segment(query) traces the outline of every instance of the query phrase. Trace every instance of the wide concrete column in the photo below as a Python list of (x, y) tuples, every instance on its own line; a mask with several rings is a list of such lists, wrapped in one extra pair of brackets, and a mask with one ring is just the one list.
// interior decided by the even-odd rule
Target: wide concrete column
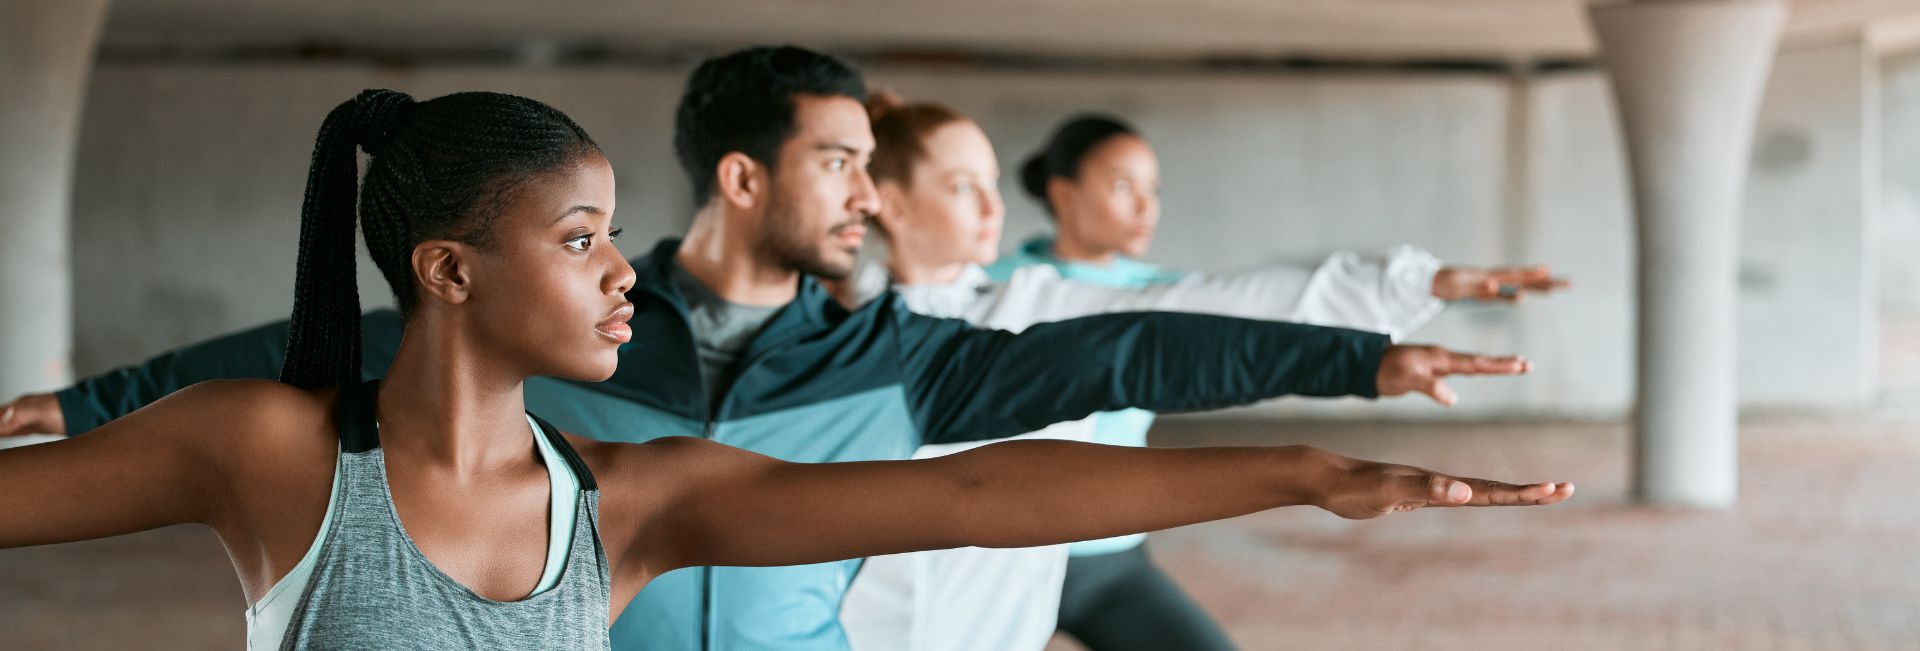
[(1782, 0), (1658, 0), (1592, 7), (1591, 16), (1619, 111), (1634, 188), (1638, 267), (1637, 496), (1643, 501), (1672, 506), (1725, 507), (1737, 497), (1737, 263), (1741, 197), (1758, 109), (1786, 10)]
[(108, 0), (6, 0), (0, 3), (0, 402), (26, 391), (53, 389), (71, 381), (70, 365), (73, 343), (70, 199), (81, 107)]

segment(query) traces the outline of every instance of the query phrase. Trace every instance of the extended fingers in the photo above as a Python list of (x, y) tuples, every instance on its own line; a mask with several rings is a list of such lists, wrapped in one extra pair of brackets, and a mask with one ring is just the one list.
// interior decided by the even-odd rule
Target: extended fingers
[(1423, 380), (1418, 390), (1443, 406), (1451, 406), (1458, 402), (1457, 392), (1449, 385), (1436, 375)]
[(1490, 275), (1504, 287), (1511, 287), (1515, 290), (1523, 290), (1537, 292), (1545, 292), (1565, 288), (1571, 284), (1567, 279), (1553, 277), (1550, 267), (1544, 265), (1527, 267), (1513, 267), (1494, 270)]
[(1511, 375), (1527, 373), (1531, 370), (1531, 363), (1521, 356), (1489, 356), (1447, 351), (1442, 363), (1435, 365), (1439, 375)]
[(1527, 506), (1553, 504), (1571, 497), (1575, 486), (1570, 482), (1550, 482), (1521, 485), (1482, 479), (1463, 478), (1459, 480), (1471, 488), (1473, 495), (1464, 505), (1469, 506)]

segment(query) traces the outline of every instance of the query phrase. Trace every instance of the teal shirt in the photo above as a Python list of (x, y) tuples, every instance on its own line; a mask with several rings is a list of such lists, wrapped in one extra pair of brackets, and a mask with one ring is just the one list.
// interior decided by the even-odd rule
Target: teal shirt
[(1017, 268), (1034, 265), (1048, 265), (1057, 270), (1061, 277), (1091, 284), (1113, 287), (1136, 288), (1179, 281), (1185, 276), (1184, 272), (1166, 270), (1151, 264), (1118, 256), (1108, 266), (1062, 259), (1053, 255), (1054, 239), (1050, 237), (1038, 237), (1025, 242), (1014, 252), (1001, 258), (987, 268), (989, 276), (996, 281), (1006, 282)]
[[(1006, 282), (1018, 268), (1033, 265), (1050, 265), (1064, 278), (1096, 285), (1127, 288), (1138, 288), (1177, 281), (1184, 276), (1182, 272), (1167, 270), (1145, 262), (1117, 256), (1110, 264), (1101, 265), (1062, 259), (1054, 256), (1054, 238), (1042, 236), (1026, 241), (1013, 253), (1003, 257), (986, 269), (995, 281)], [(1149, 429), (1156, 418), (1153, 412), (1140, 408), (1095, 413), (1094, 443), (1145, 448)], [(1069, 552), (1074, 556), (1088, 556), (1125, 551), (1143, 543), (1146, 535), (1140, 534), (1074, 543)]]

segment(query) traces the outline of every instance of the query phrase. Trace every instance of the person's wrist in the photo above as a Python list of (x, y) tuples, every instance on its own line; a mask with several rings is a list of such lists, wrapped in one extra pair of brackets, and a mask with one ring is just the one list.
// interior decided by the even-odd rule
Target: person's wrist
[(1286, 490), (1291, 502), (1325, 509), (1344, 487), (1352, 474), (1353, 460), (1333, 453), (1309, 446), (1300, 445), (1286, 447), (1284, 452), (1292, 457), (1291, 469), (1282, 480), (1291, 483)]
[(1453, 267), (1441, 267), (1435, 271), (1431, 285), (1431, 293), (1435, 298), (1445, 301), (1456, 301), (1468, 298), (1472, 292), (1467, 288), (1469, 270)]
[(45, 403), (46, 423), (50, 433), (55, 433), (64, 436), (68, 435), (63, 411), (56, 395), (52, 393), (47, 393), (36, 396)]
[(23, 420), (33, 434), (53, 434), (66, 435), (64, 416), (56, 396), (51, 393), (22, 395), (14, 404), (15, 412), (12, 417)]

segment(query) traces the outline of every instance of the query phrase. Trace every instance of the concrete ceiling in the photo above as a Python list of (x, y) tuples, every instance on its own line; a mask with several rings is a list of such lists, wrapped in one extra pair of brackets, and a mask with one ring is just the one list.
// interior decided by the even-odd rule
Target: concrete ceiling
[[(521, 0), (397, 1), (393, 0), (114, 0), (104, 39), (109, 46), (277, 46), (313, 43), (374, 47), (508, 46), (541, 42), (647, 52), (710, 51), (749, 43), (792, 42), (822, 49), (935, 54), (993, 54), (1143, 59), (1207, 57), (1317, 57), (1355, 59), (1580, 59), (1592, 56), (1594, 44), (1584, 16), (1589, 0), (564, 0), (556, 2)], [(1856, 37), (1888, 24), (1907, 34), (1920, 19), (1920, 0), (1792, 0), (1789, 41)]]

